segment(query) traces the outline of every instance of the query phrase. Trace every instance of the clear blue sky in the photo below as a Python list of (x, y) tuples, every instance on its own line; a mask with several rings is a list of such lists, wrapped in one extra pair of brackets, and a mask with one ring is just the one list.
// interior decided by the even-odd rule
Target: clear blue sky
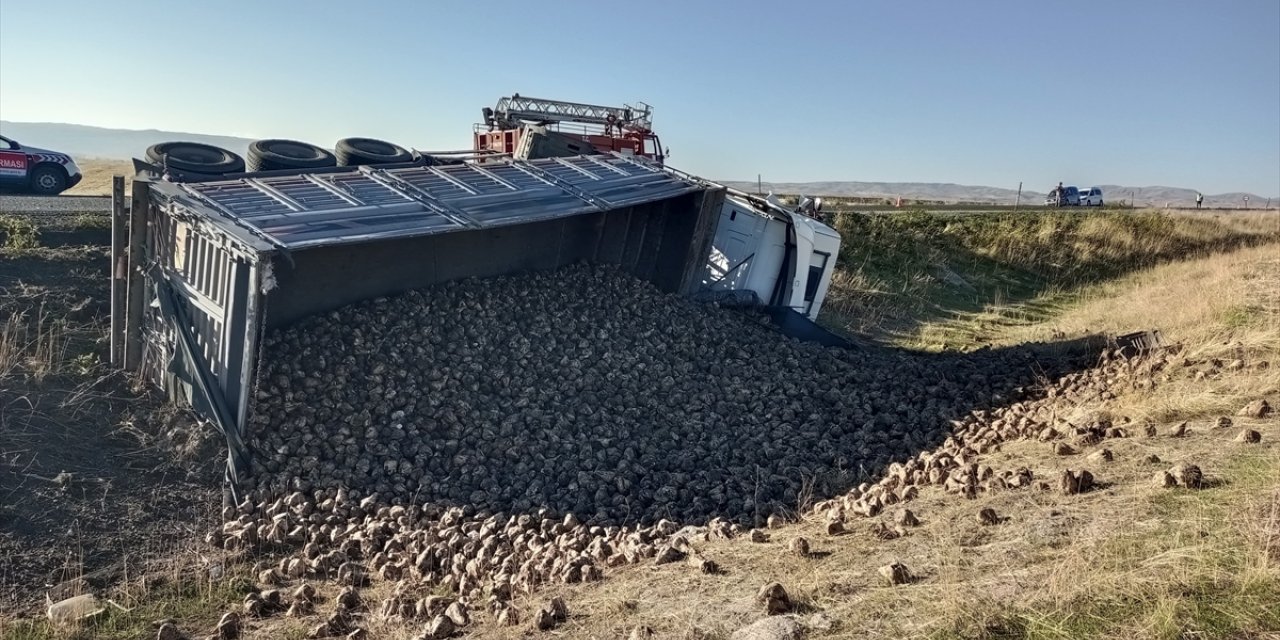
[(293, 137), (324, 144), (349, 135), (382, 137), (421, 149), (470, 147), (471, 125), (484, 107), (511, 93), (605, 104), (645, 101), (655, 105), (655, 126), (679, 168), (718, 179), (817, 180), (926, 181), (1044, 189), (1054, 183), (1184, 186), (1210, 193), (1241, 191), (1280, 196), (1280, 2), (1273, 0), (1108, 2), (944, 1), (794, 2), (605, 1), (533, 2), (181, 1), (0, 0), (0, 118), (264, 137)]

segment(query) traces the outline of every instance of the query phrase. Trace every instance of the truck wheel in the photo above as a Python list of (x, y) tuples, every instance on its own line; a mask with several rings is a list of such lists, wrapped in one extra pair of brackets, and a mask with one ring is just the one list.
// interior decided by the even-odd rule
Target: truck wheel
[(264, 171), (294, 169), (306, 169), (330, 167), (336, 166), (336, 159), (333, 153), (314, 145), (299, 141), (276, 139), (256, 140), (249, 145), (247, 157), (249, 171)]
[(335, 152), (338, 166), (350, 166), (412, 162), (413, 154), (404, 148), (389, 142), (374, 139), (353, 137), (340, 140), (335, 144)]
[(67, 175), (61, 167), (50, 165), (39, 165), (31, 172), (30, 179), (31, 190), (38, 195), (51, 196), (57, 195), (67, 188)]
[(243, 172), (245, 167), (244, 159), (232, 152), (215, 146), (191, 142), (164, 142), (149, 147), (146, 152), (146, 158), (151, 163), (180, 171), (210, 175), (220, 175)]

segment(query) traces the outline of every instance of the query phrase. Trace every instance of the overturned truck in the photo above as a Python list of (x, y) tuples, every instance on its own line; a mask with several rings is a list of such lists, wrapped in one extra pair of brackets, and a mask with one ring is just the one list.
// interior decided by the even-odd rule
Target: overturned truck
[(245, 472), (249, 453), (245, 445), (264, 332), (355, 302), (466, 278), (482, 278), (554, 269), (578, 262), (611, 265), (670, 294), (693, 296), (729, 291), (808, 326), (810, 334), (834, 267), (840, 237), (826, 225), (785, 207), (775, 199), (745, 195), (640, 158), (612, 154), (481, 163), (428, 161), (203, 175), (142, 163), (128, 204), (119, 178), (113, 200), (112, 359), (137, 373), (220, 429), (229, 444), (228, 476), (234, 486)]

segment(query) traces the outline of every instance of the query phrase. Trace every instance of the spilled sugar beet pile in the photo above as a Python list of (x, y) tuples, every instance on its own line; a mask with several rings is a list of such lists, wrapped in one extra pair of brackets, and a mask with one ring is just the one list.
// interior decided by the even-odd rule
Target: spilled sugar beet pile
[(534, 275), (458, 282), (393, 298), (369, 301), (306, 320), (267, 338), (252, 427), (258, 453), (252, 485), (258, 498), (337, 490), (385, 504), (459, 506), (471, 513), (530, 513), (544, 507), (596, 524), (648, 524), (663, 518), (698, 524), (716, 516), (745, 524), (759, 524), (770, 514), (797, 509), (803, 499), (835, 495), (886, 466), (942, 442), (953, 420), (994, 401), (1008, 400), (1030, 382), (1035, 354), (1029, 349), (947, 356), (912, 355), (889, 350), (825, 348), (788, 339), (752, 316), (672, 297), (614, 269), (582, 265)]
[[(1052, 379), (1087, 359), (1033, 346), (934, 356), (879, 349), (836, 350), (789, 340), (753, 315), (692, 303), (608, 268), (577, 266), (523, 277), (459, 282), (394, 298), (368, 301), (302, 322), (267, 339), (251, 434), (257, 454), (242, 503), (224, 510), (226, 524), (206, 537), (215, 546), (268, 553), (254, 569), (259, 583), (269, 586), (333, 579), (342, 590), (309, 637), (359, 634), (372, 616), (430, 622), (423, 638), (447, 637), (481, 607), (499, 623), (551, 628), (564, 621), (563, 604), (551, 603), (527, 619), (512, 599), (550, 582), (598, 581), (607, 569), (648, 560), (659, 564), (688, 560), (708, 572), (717, 569), (674, 533), (695, 524), (703, 536), (730, 537), (824, 498), (881, 504), (874, 481), (890, 463), (924, 456), (975, 415), (1041, 394), (1036, 380)], [(255, 618), (286, 608), (278, 588), (245, 599), (244, 612)], [(363, 602), (360, 587), (378, 581), (395, 585), (381, 603)], [(294, 615), (308, 615), (311, 599), (304, 594), (289, 600)], [(814, 508), (826, 512), (836, 503), (826, 499)]]

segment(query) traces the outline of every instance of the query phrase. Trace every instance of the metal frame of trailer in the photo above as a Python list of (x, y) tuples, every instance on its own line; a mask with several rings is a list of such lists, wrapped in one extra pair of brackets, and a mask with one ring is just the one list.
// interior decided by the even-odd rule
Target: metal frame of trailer
[(554, 268), (579, 261), (613, 264), (672, 293), (688, 295), (697, 288), (724, 198), (724, 189), (666, 169), (642, 158), (600, 155), (484, 164), (370, 166), (254, 173), (190, 179), (138, 177), (127, 205), (122, 179), (113, 183), (112, 361), (151, 382), (213, 424), (228, 440), (228, 477), (235, 485), (249, 462), (245, 430), (254, 394), (262, 332), (357, 301), (469, 277), (488, 277)]

